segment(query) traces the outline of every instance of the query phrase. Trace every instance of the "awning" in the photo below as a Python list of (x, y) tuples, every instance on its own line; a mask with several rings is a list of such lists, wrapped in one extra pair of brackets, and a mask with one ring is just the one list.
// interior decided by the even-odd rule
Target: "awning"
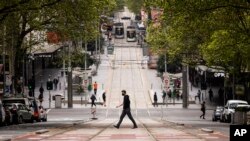
[(224, 72), (224, 68), (220, 66), (214, 66), (208, 67), (204, 65), (198, 65), (194, 68), (198, 71), (202, 71), (205, 72), (203, 71), (212, 72)]
[(31, 53), (32, 53), (36, 56), (45, 57), (51, 57), (52, 54), (64, 46), (60, 43), (58, 44), (54, 44), (42, 43), (44, 44), (40, 44), (33, 46)]

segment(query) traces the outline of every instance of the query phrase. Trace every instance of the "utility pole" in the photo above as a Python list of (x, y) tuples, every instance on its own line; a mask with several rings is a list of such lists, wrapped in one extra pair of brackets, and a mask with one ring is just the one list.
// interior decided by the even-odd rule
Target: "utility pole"
[(182, 72), (183, 82), (183, 88), (182, 86), (183, 91), (182, 96), (183, 94), (183, 108), (188, 108), (188, 96), (187, 81), (187, 65), (185, 64), (183, 64)]
[(5, 60), (5, 39), (6, 33), (5, 35), (6, 29), (5, 25), (4, 27), (4, 34), (3, 47), (3, 96), (5, 96), (6, 81), (5, 68), (6, 66), (5, 63), (6, 65)]
[(71, 64), (70, 49), (72, 47), (72, 43), (71, 41), (68, 47), (68, 55), (69, 59), (68, 66), (68, 108), (73, 108), (73, 103), (72, 88), (72, 73)]
[[(85, 60), (84, 65), (84, 81), (87, 81), (87, 41), (86, 38), (84, 42), (85, 44), (84, 58), (85, 59), (84, 62)], [(88, 94), (87, 90), (86, 91), (85, 98), (85, 103), (86, 101), (85, 106), (87, 106), (87, 94)], [(86, 87), (85, 85), (86, 89), (87, 89), (88, 86), (86, 82)]]

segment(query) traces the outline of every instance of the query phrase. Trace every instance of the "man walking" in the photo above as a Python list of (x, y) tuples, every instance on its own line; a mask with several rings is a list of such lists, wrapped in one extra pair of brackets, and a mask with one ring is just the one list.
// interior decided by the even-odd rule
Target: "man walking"
[(94, 94), (93, 93), (90, 99), (91, 99), (91, 107), (96, 106), (95, 102), (96, 98)]
[(93, 83), (94, 91), (95, 96), (97, 92), (97, 88), (98, 86), (96, 80), (94, 84)]
[(106, 104), (106, 91), (104, 91), (102, 95), (103, 101), (103, 105), (105, 108)]
[(154, 94), (154, 105), (153, 103), (154, 107), (156, 107), (154, 106), (158, 107), (158, 100), (156, 92)]
[(205, 105), (205, 101), (203, 101), (203, 104), (202, 102), (201, 107), (202, 115), (200, 115), (200, 119), (201, 118), (203, 117), (204, 120), (205, 118), (205, 113), (206, 109)]
[(136, 123), (131, 114), (130, 107), (130, 102), (129, 97), (130, 96), (126, 95), (126, 91), (124, 90), (122, 90), (122, 96), (124, 96), (124, 99), (122, 104), (118, 106), (115, 107), (117, 108), (123, 105), (123, 110), (121, 115), (120, 118), (119, 122), (117, 123), (118, 124), (113, 126), (118, 129), (119, 129), (121, 122), (122, 124), (123, 118), (126, 116), (124, 115), (128, 115), (129, 119), (133, 122), (133, 126), (134, 125), (132, 129), (138, 128)]

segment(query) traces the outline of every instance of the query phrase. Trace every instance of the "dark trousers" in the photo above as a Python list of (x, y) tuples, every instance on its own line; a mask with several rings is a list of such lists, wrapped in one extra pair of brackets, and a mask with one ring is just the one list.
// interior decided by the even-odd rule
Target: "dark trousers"
[(97, 89), (94, 89), (94, 93), (96, 96), (97, 90)]
[(95, 101), (93, 100), (91, 100), (91, 107), (93, 107), (93, 105), (96, 106)]
[(202, 115), (201, 114), (200, 118), (203, 117), (204, 120), (205, 118), (205, 110), (202, 110)]
[(158, 102), (156, 101), (154, 101), (153, 105), (154, 107), (158, 107)]
[(122, 122), (124, 117), (125, 117), (127, 114), (129, 118), (133, 123), (135, 128), (136, 126), (137, 128), (137, 125), (131, 114), (130, 109), (123, 109), (122, 113), (120, 117), (120, 119), (117, 125), (119, 127)]

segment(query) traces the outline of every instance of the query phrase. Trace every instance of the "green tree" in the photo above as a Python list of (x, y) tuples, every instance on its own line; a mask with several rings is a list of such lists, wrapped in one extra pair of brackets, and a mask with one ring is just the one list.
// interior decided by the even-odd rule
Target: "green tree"
[[(28, 0), (12, 0), (10, 1), (0, 1), (0, 23), (1, 31), (0, 35), (4, 40), (0, 43), (5, 46), (7, 52), (11, 57), (10, 61), (11, 71), (10, 71), (12, 75), (17, 77), (21, 76), (21, 71), (14, 71), (17, 70), (22, 70), (22, 62), (26, 53), (32, 51), (33, 45), (38, 44), (45, 41), (47, 39), (45, 37), (39, 38), (35, 38), (35, 34), (39, 33), (44, 36), (47, 31), (51, 31), (59, 33), (62, 41), (73, 40), (78, 40), (83, 39), (86, 41), (90, 40), (98, 36), (98, 30), (97, 26), (100, 18), (100, 13), (111, 11), (116, 4), (114, 0), (69, 0), (38, 0), (34, 1)], [(2, 51), (3, 46), (1, 46)]]
[[(245, 0), (236, 0), (228, 1), (224, 0), (220, 1), (214, 0), (192, 1), (185, 0), (181, 1), (172, 0), (168, 1), (156, 0), (158, 7), (163, 9), (164, 13), (162, 16), (162, 31), (166, 32), (167, 36), (158, 36), (158, 33), (149, 34), (149, 38), (161, 38), (156, 40), (148, 40), (151, 45), (152, 43), (155, 51), (159, 46), (158, 44), (156, 47), (157, 41), (160, 45), (164, 39), (168, 46), (167, 52), (171, 55), (176, 56), (180, 55), (183, 56), (183, 61), (192, 64), (196, 64), (202, 61), (206, 63), (206, 65), (213, 66), (223, 66), (227, 72), (236, 74), (236, 79), (240, 78), (240, 74), (245, 71), (247, 66), (249, 66), (250, 48), (249, 40), (250, 32), (250, 2)], [(166, 47), (164, 43), (162, 47)]]

